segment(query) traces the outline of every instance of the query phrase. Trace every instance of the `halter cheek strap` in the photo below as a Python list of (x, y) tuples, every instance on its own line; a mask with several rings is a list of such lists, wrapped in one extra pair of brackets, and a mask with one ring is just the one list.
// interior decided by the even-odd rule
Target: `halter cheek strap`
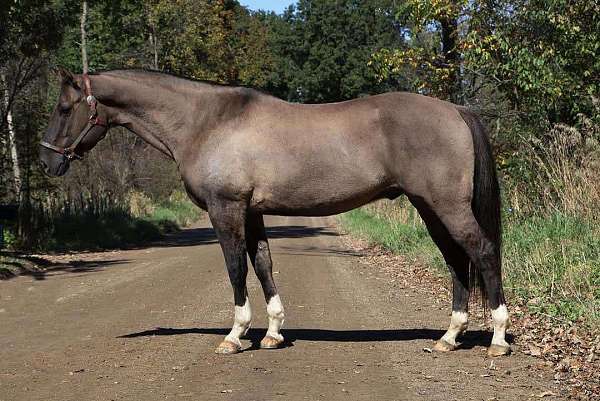
[(83, 157), (76, 153), (76, 148), (86, 136), (95, 126), (108, 127), (108, 123), (99, 116), (97, 110), (97, 101), (92, 92), (90, 79), (86, 73), (82, 75), (83, 80), (84, 92), (86, 96), (86, 101), (90, 108), (90, 115), (87, 124), (74, 141), (66, 148), (57, 146), (44, 141), (40, 142), (40, 145), (61, 154), (69, 160), (76, 159), (82, 159)]

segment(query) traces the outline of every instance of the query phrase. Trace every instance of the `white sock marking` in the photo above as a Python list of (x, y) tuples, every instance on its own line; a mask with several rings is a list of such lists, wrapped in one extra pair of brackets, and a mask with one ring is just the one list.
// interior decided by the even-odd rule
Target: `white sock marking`
[(494, 332), (492, 340), (492, 344), (503, 346), (510, 346), (505, 340), (505, 334), (506, 330), (510, 325), (509, 315), (505, 304), (501, 304), (498, 308), (491, 311)]
[(235, 312), (234, 323), (232, 329), (229, 334), (225, 338), (225, 340), (229, 341), (241, 347), (240, 337), (246, 334), (246, 333), (250, 327), (252, 317), (250, 304), (247, 296), (245, 302), (243, 306), (235, 306)]
[(281, 341), (283, 337), (280, 333), (280, 329), (284, 322), (284, 309), (279, 295), (277, 294), (270, 299), (267, 305), (267, 313), (269, 317), (269, 324), (268, 328), (267, 335)]
[(452, 311), (451, 320), (449, 328), (441, 339), (454, 346), (456, 346), (456, 340), (457, 336), (466, 330), (468, 326), (468, 312)]

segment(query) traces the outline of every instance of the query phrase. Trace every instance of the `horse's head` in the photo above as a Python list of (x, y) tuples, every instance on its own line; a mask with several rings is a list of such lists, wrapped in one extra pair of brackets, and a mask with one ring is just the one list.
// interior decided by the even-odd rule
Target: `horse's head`
[(57, 104), (51, 116), (47, 130), (40, 144), (40, 163), (45, 174), (52, 176), (61, 176), (66, 173), (72, 159), (81, 159), (85, 153), (93, 148), (105, 135), (108, 129), (108, 125), (105, 116), (100, 116), (97, 107), (97, 102), (92, 93), (90, 81), (87, 75), (74, 75), (65, 69), (59, 68), (58, 73), (61, 80), (61, 89)]

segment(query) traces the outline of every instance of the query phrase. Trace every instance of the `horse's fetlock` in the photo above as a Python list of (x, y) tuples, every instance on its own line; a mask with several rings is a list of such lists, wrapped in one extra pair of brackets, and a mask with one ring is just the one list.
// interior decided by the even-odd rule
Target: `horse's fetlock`
[(281, 302), (280, 298), (278, 294), (276, 294), (270, 299), (267, 305), (267, 312), (268, 314), (271, 318), (282, 319), (284, 318), (284, 308)]

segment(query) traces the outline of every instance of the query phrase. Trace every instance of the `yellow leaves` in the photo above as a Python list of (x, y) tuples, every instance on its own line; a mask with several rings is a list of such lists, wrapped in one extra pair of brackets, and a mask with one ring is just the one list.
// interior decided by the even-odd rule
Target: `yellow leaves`
[(410, 48), (406, 49), (399, 49), (391, 51), (386, 49), (374, 54), (371, 64), (376, 71), (378, 79), (383, 80), (392, 75), (407, 76), (411, 76), (416, 73), (418, 80), (414, 82), (414, 90), (423, 93), (430, 94), (442, 98), (448, 98), (455, 74), (457, 66), (447, 64), (434, 53), (423, 48)]
[(405, 14), (416, 24), (416, 30), (422, 30), (430, 21), (448, 18), (457, 18), (462, 12), (462, 11), (469, 1), (466, 0), (408, 0), (403, 7)]

